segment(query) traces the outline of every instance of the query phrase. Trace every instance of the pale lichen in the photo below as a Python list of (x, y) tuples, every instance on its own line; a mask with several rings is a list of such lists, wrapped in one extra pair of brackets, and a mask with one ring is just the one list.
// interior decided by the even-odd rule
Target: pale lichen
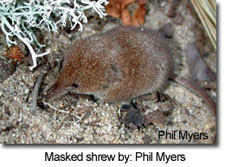
[[(33, 64), (30, 68), (31, 70), (37, 66), (36, 59), (50, 53), (50, 50), (48, 49), (43, 53), (39, 53), (41, 48), (45, 47), (45, 45), (40, 44), (34, 32), (35, 29), (38, 29), (57, 33), (59, 28), (64, 28), (68, 23), (73, 30), (78, 24), (81, 31), (83, 27), (82, 24), (87, 22), (87, 18), (85, 15), (84, 11), (91, 9), (98, 13), (100, 19), (106, 15), (104, 6), (108, 3), (107, 0), (98, 0), (94, 1), (86, 0), (2, 0), (0, 3), (0, 15), (1, 29), (5, 35), (7, 44), (9, 46), (17, 44), (17, 42), (14, 37), (16, 37), (20, 40), (26, 45), (30, 52), (33, 60)], [(33, 48), (35, 44), (35, 49)]]

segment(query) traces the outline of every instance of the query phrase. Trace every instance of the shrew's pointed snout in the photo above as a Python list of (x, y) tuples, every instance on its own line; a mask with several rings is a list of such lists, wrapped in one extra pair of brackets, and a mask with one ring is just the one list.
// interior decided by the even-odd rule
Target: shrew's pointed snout
[(49, 88), (45, 93), (44, 91), (44, 95), (43, 100), (46, 101), (52, 100), (60, 96), (65, 93), (65, 89), (61, 86), (57, 85), (59, 84), (55, 84)]

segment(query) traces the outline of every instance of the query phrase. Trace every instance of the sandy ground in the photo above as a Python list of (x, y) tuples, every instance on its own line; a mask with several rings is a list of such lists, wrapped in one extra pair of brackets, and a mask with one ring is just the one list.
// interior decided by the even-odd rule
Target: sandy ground
[[(44, 40), (52, 52), (43, 61), (47, 59), (54, 68), (50, 71), (46, 71), (44, 63), (33, 71), (30, 71), (26, 62), (17, 66), (15, 73), (0, 84), (0, 143), (21, 144), (83, 144), (168, 144), (172, 143), (179, 144), (187, 144), (191, 143), (200, 144), (204, 144), (211, 143), (216, 129), (215, 124), (215, 119), (207, 105), (197, 96), (187, 89), (170, 81), (168, 86), (164, 91), (172, 100), (173, 104), (170, 110), (170, 114), (163, 123), (155, 123), (140, 129), (130, 129), (120, 122), (119, 118), (121, 103), (109, 104), (100, 104), (84, 98), (75, 98), (71, 95), (65, 95), (49, 103), (50, 108), (45, 110), (38, 107), (35, 113), (31, 112), (32, 102), (32, 94), (35, 83), (41, 72), (47, 72), (47, 74), (44, 78), (42, 86), (43, 89), (52, 84), (58, 74), (59, 65), (57, 64), (62, 58), (64, 52), (70, 45), (74, 41), (111, 28), (117, 25), (117, 21), (102, 21), (101, 26), (96, 25), (96, 20), (92, 19), (84, 27), (83, 32), (77, 32), (73, 31), (69, 33), (64, 32), (57, 34), (46, 33)], [(172, 22), (175, 27), (174, 40), (171, 44), (175, 61), (175, 73), (185, 78), (190, 78), (190, 73), (186, 61), (184, 51), (187, 43), (196, 41), (195, 32), (193, 27), (197, 19), (192, 16), (186, 7), (185, 1), (179, 6), (178, 11), (184, 19), (182, 24), (174, 24), (172, 19), (167, 17), (168, 6), (165, 0), (161, 5), (155, 4), (150, 7), (146, 17), (146, 22), (143, 27), (153, 29), (157, 29), (168, 22)], [(186, 140), (175, 139), (175, 140), (163, 138), (159, 140), (157, 136), (159, 130), (164, 130), (170, 132), (177, 130), (192, 132), (207, 132), (209, 137), (207, 140), (193, 140), (190, 142)], [(163, 103), (157, 103), (153, 101), (141, 101), (139, 105), (148, 109), (144, 112), (151, 112), (162, 109), (166, 105)], [(216, 73), (216, 60), (215, 51), (208, 49), (208, 55), (205, 60), (210, 66)], [(1, 43), (0, 55), (4, 54), (4, 42)], [(209, 93), (216, 99), (216, 92), (210, 91)], [(212, 48), (211, 44), (209, 43), (203, 47), (208, 48)], [(1, 33), (1, 39), (4, 39)]]

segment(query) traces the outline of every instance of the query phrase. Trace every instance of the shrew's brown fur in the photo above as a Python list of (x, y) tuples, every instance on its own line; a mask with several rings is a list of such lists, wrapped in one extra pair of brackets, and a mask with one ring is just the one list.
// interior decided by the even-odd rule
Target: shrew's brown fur
[(141, 95), (162, 90), (168, 81), (168, 79), (173, 71), (173, 59), (170, 53), (170, 50), (159, 32), (142, 28), (126, 27), (121, 26), (102, 34), (95, 35), (86, 39), (76, 41), (67, 54), (64, 59), (62, 71), (58, 79), (52, 88), (46, 95), (47, 99), (50, 99), (68, 91), (73, 91), (82, 94), (89, 94), (93, 95), (101, 101), (106, 102), (110, 102), (124, 100), (128, 100)]

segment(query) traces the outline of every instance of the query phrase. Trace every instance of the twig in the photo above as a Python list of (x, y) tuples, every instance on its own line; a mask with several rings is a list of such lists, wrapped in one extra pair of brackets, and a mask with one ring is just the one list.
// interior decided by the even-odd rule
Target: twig
[(72, 115), (73, 116), (79, 120), (82, 118), (76, 115), (76, 114), (63, 110), (58, 109), (52, 105), (44, 101), (42, 101), (44, 105), (46, 105), (58, 112), (59, 112)]
[(44, 73), (41, 73), (38, 78), (35, 85), (33, 92), (33, 94), (32, 99), (33, 97), (32, 107), (31, 111), (34, 113), (36, 113), (37, 105), (38, 91), (44, 75)]

